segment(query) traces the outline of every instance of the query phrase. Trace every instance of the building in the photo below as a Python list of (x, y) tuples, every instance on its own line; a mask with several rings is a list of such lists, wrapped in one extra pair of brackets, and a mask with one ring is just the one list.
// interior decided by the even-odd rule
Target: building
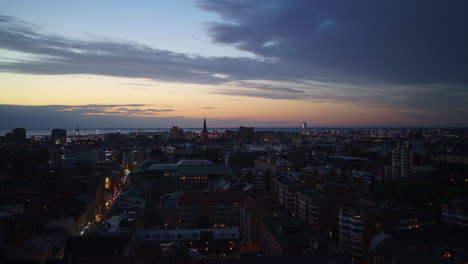
[(181, 129), (177, 126), (174, 126), (170, 129), (169, 134), (172, 139), (180, 139), (182, 138), (184, 133), (183, 129)]
[(302, 255), (309, 250), (309, 246), (307, 237), (301, 228), (297, 225), (286, 218), (280, 217), (264, 217), (260, 225), (261, 241), (261, 250), (267, 255), (281, 256), (284, 255)]
[(175, 226), (180, 229), (197, 228), (217, 228), (240, 227), (240, 220), (241, 206), (246, 196), (246, 194), (241, 191), (227, 191), (225, 192), (185, 192), (178, 198), (176, 208), (176, 221)]
[(202, 140), (203, 144), (206, 144), (208, 141), (208, 132), (206, 124), (206, 118), (204, 118), (203, 125), (202, 136)]
[(93, 163), (96, 164), (112, 164), (113, 161), (112, 152), (111, 150), (103, 148), (96, 148), (94, 149), (93, 150)]
[(430, 213), (412, 208), (400, 203), (392, 201), (377, 201), (362, 200), (351, 206), (341, 206), (339, 210), (339, 244), (346, 252), (353, 256), (354, 260), (358, 263), (367, 263), (369, 255), (369, 246), (372, 239), (376, 234), (383, 230), (419, 230), (424, 229), (433, 225), (432, 216)]
[(62, 129), (54, 128), (51, 133), (51, 140), (52, 144), (63, 144), (66, 142), (67, 138), (67, 131), (66, 129)]
[(302, 125), (302, 135), (307, 135), (308, 133), (307, 122), (303, 122)]
[(296, 217), (302, 222), (309, 226), (315, 231), (319, 231), (330, 236), (334, 235), (335, 231), (338, 227), (338, 204), (337, 200), (331, 198), (327, 193), (315, 190), (297, 190), (296, 193), (297, 200), (296, 205)]
[(464, 228), (448, 229), (443, 229), (438, 228), (426, 230), (408, 230), (386, 231), (381, 232), (374, 237), (370, 245), (370, 254), (369, 263), (374, 264), (391, 264), (395, 263), (404, 264), (422, 263), (429, 264), (443, 263), (458, 264), (465, 264), (468, 260), (468, 229)]
[(248, 127), (240, 126), (239, 129), (239, 137), (246, 140), (251, 139), (254, 137), (255, 133), (254, 131), (254, 127)]
[(24, 144), (24, 143), (26, 139), (26, 130), (23, 128), (15, 128), (10, 132), (6, 133), (6, 135), (5, 135), (8, 142), (17, 144), (19, 145)]
[(238, 227), (231, 227), (229, 228), (219, 228), (197, 229), (171, 229), (145, 230), (137, 231), (135, 234), (136, 239), (140, 240), (153, 241), (160, 243), (175, 242), (186, 248), (191, 252), (196, 252), (203, 257), (238, 256), (239, 254), (239, 249), (240, 233)]
[(391, 177), (388, 177), (390, 174), (392, 179), (406, 178), (411, 176), (415, 167), (423, 167), (428, 165), (429, 157), (428, 153), (424, 148), (424, 141), (407, 141), (405, 142), (398, 142), (396, 146), (392, 151), (391, 160), (391, 174), (387, 167), (386, 175), (386, 179), (389, 179)]
[(263, 217), (270, 216), (279, 216), (283, 215), (284, 208), (274, 197), (263, 190), (254, 190), (243, 200), (241, 211), (241, 225), (242, 235), (241, 233), (242, 242), (241, 253), (247, 253), (258, 252), (260, 249), (260, 237), (261, 239), (260, 225)]
[(222, 164), (214, 164), (207, 160), (183, 160), (179, 162), (171, 164), (155, 164), (150, 166), (147, 171), (147, 180), (150, 185), (151, 183), (151, 194), (147, 194), (153, 198), (152, 205), (157, 205), (161, 196), (170, 193), (178, 191), (212, 191), (215, 187), (215, 183), (217, 179), (226, 176), (232, 176), (236, 174), (232, 169)]
[(115, 234), (114, 235), (98, 236), (70, 237), (67, 242), (64, 259), (66, 264), (112, 263), (120, 264), (121, 263), (130, 263), (132, 252), (130, 244), (131, 235)]
[(442, 220), (444, 224), (450, 227), (468, 227), (468, 199), (455, 199), (450, 202), (442, 205)]
[(296, 182), (285, 180), (278, 180), (276, 184), (276, 194), (277, 198), (282, 206), (284, 206), (288, 213), (293, 216), (295, 215), (296, 205), (296, 190), (301, 188), (303, 186), (302, 185)]
[(343, 254), (335, 254), (331, 255), (327, 254), (315, 254), (313, 255), (306, 255), (298, 256), (294, 255), (276, 256), (242, 256), (239, 258), (233, 258), (229, 259), (227, 263), (232, 264), (282, 264), (286, 263), (303, 264), (319, 263), (336, 264), (351, 264), (352, 261), (349, 255)]
[(255, 189), (260, 190), (264, 190), (270, 194), (275, 193), (276, 181), (277, 177), (275, 169), (269, 168), (245, 168), (241, 170), (241, 179), (245, 181), (254, 186)]
[(302, 169), (302, 173), (300, 179), (303, 184), (311, 189), (315, 189), (317, 184), (326, 183), (336, 179), (336, 175), (341, 174), (341, 170), (337, 169), (333, 166), (327, 166), (329, 165), (325, 166), (307, 167)]

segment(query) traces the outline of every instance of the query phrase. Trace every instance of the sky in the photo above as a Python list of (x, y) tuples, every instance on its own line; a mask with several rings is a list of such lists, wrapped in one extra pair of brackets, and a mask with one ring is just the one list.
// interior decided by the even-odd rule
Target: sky
[(468, 3), (463, 0), (444, 1), (440, 0), (362, 0), (348, 1), (326, 0), (192, 0), (165, 1), (145, 0), (136, 1), (0, 0), (0, 129), (19, 127), (32, 128), (74, 127), (93, 128), (163, 128), (175, 125), (192, 128), (201, 126), (204, 116), (211, 127), (235, 127), (243, 125), (262, 127), (298, 127), (305, 121), (312, 127), (410, 126), (468, 126), (468, 38)]

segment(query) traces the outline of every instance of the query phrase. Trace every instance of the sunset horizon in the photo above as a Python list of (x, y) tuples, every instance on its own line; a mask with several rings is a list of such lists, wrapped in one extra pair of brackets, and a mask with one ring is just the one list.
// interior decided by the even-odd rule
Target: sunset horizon
[[(0, 16), (0, 76), (2, 91), (0, 102), (0, 122), (3, 129), (15, 127), (67, 127), (78, 122), (84, 127), (148, 127), (195, 126), (198, 119), (207, 115), (215, 126), (233, 127), (244, 125), (293, 127), (305, 121), (320, 127), (377, 126), (467, 126), (468, 100), (466, 73), (468, 62), (464, 46), (467, 42), (458, 23), (462, 15), (455, 2), (446, 7), (454, 12), (450, 16), (437, 12), (437, 5), (428, 6), (418, 3), (405, 6), (404, 12), (398, 7), (406, 5), (401, 1), (390, 4), (372, 5), (366, 1), (340, 5), (301, 1), (294, 3), (279, 1), (264, 2), (203, 0), (160, 4), (145, 1), (137, 5), (126, 3), (62, 2), (46, 1), (25, 5), (18, 1), (3, 1)], [(359, 16), (358, 7), (374, 16)], [(396, 22), (392, 23), (379, 17), (393, 16)]]

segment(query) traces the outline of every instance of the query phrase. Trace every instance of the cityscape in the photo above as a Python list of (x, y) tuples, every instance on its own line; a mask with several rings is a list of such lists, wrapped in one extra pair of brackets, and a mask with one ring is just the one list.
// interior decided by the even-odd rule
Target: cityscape
[(421, 0), (346, 1), (316, 0), (234, 0), (116, 1), (68, 0), (16, 1), (0, 0), (0, 203), (0, 264), (273, 264), (278, 263), (325, 264), (468, 264), (468, 41), (466, 32), (468, 4), (461, 1)]

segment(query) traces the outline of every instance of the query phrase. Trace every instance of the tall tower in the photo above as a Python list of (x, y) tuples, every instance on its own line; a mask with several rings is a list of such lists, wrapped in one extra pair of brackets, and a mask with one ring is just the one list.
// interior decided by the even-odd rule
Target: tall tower
[(76, 129), (75, 127), (74, 134), (75, 136), (79, 136), (80, 132), (79, 131), (77, 123), (76, 125)]
[(302, 125), (302, 134), (305, 135), (306, 135), (308, 131), (307, 130), (307, 122), (303, 122)]
[(206, 144), (208, 140), (208, 133), (206, 123), (206, 118), (204, 118), (203, 126), (202, 135), (202, 140), (203, 144)]

